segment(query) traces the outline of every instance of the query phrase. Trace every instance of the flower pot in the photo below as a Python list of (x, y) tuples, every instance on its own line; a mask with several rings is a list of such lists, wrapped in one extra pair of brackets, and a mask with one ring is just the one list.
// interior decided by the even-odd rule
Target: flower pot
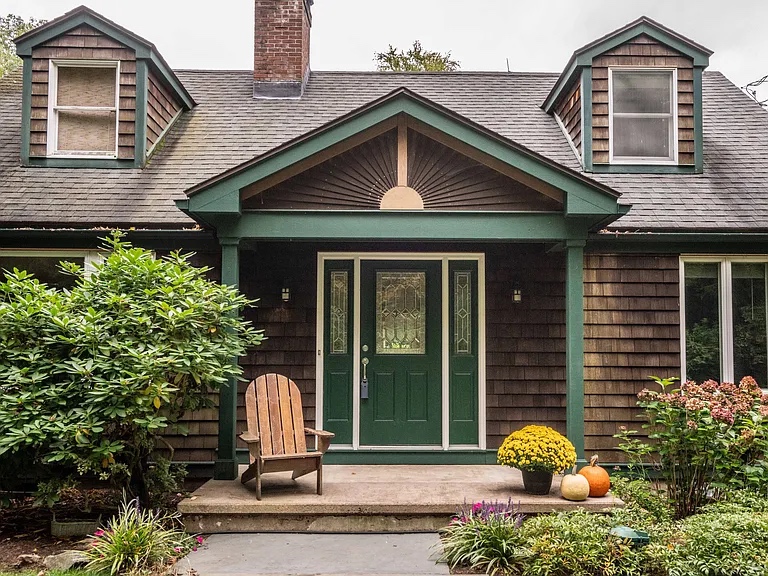
[(533, 471), (521, 470), (523, 481), (525, 491), (530, 494), (537, 495), (547, 495), (550, 491), (553, 479), (553, 473), (546, 471)]
[(60, 521), (52, 518), (50, 527), (51, 535), (57, 538), (64, 538), (86, 536), (93, 534), (100, 526), (101, 516), (95, 519), (72, 519)]

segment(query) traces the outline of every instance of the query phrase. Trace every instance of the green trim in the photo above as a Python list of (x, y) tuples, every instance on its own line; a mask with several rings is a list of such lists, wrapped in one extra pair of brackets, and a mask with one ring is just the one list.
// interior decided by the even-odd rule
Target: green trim
[(750, 254), (768, 254), (768, 233), (751, 233), (738, 231), (730, 233), (632, 233), (623, 232), (591, 234), (588, 239), (587, 250), (591, 252), (604, 252), (609, 251), (637, 253), (642, 252), (670, 253), (725, 254), (729, 253)]
[(178, 208), (202, 216), (213, 213), (236, 213), (239, 209), (239, 191), (246, 186), (259, 181), (400, 114), (405, 114), (424, 123), (548, 184), (567, 193), (569, 197), (575, 197), (580, 201), (567, 203), (566, 215), (572, 216), (587, 215), (618, 216), (617, 202), (618, 194), (609, 188), (582, 175), (578, 172), (565, 168), (521, 146), (487, 131), (463, 118), (459, 117), (404, 89), (399, 89), (369, 106), (254, 160), (188, 191), (189, 201), (177, 201)]
[(56, 168), (84, 168), (107, 169), (115, 169), (136, 168), (133, 158), (129, 160), (117, 159), (76, 158), (33, 157), (28, 160), (27, 165), (35, 167)]
[(33, 70), (31, 57), (23, 57), (22, 108), (21, 137), (21, 162), (23, 166), (29, 164), (30, 154), (31, 122), (31, 94)]
[(551, 113), (556, 103), (571, 85), (579, 68), (591, 65), (594, 58), (640, 35), (644, 34), (692, 59), (694, 66), (707, 67), (709, 62), (710, 51), (683, 38), (674, 36), (653, 22), (645, 18), (641, 18), (635, 22), (575, 51), (556, 83), (541, 106), (547, 113)]
[(323, 457), (324, 464), (349, 464), (353, 465), (374, 464), (420, 464), (424, 465), (435, 464), (461, 464), (465, 465), (476, 464), (497, 464), (496, 458), (497, 450), (443, 450), (425, 451), (407, 450), (394, 451), (378, 450), (374, 451), (362, 450), (355, 451), (331, 448)]
[(693, 165), (661, 165), (639, 164), (596, 164), (590, 168), (593, 173), (633, 174), (693, 174), (701, 171)]
[[(0, 246), (4, 248), (49, 248), (53, 246), (61, 248), (82, 248), (89, 249), (98, 248), (101, 244), (100, 239), (108, 235), (109, 230), (104, 228), (97, 230), (65, 230), (11, 229), (0, 229)], [(211, 232), (202, 230), (129, 230), (122, 228), (130, 242), (152, 249), (175, 249), (203, 251), (219, 250), (219, 246)]]
[(694, 67), (693, 73), (694, 109), (694, 159), (695, 169), (697, 173), (702, 173), (704, 161), (703, 138), (703, 90), (702, 83), (703, 67)]
[(87, 7), (81, 6), (63, 16), (19, 37), (16, 47), (17, 55), (24, 57), (31, 57), (33, 48), (68, 31), (80, 25), (85, 24), (116, 40), (135, 51), (137, 60), (149, 60), (189, 110), (195, 106), (194, 100), (164, 60), (156, 51), (156, 47), (151, 43), (126, 29), (118, 26)]
[[(235, 480), (238, 475), (236, 448), (237, 397), (238, 383), (237, 378), (230, 377), (227, 384), (220, 389), (219, 398), (219, 422), (217, 459), (215, 464), (214, 477), (220, 480)], [(230, 238), (222, 237), (220, 240), (222, 257), (221, 262), (221, 283), (237, 288), (239, 287), (239, 238)], [(234, 364), (238, 364), (238, 357), (231, 359)]]
[(584, 311), (583, 307), (584, 247), (585, 243), (569, 241), (566, 244), (566, 402), (566, 426), (567, 436), (574, 445), (579, 459), (584, 459), (585, 413), (584, 390)]
[(593, 165), (593, 160), (592, 115), (592, 70), (591, 65), (582, 69), (581, 78), (581, 99), (583, 116), (581, 129), (582, 137), (582, 150), (583, 166), (585, 171), (592, 171)]
[(586, 239), (588, 224), (584, 219), (564, 219), (561, 213), (439, 212), (409, 211), (248, 211), (230, 224), (223, 220), (213, 220), (220, 234), (231, 237), (271, 240), (281, 239), (300, 240), (453, 240), (479, 241), (483, 240), (550, 241), (568, 239)]
[(136, 63), (137, 68), (136, 73), (136, 94), (135, 127), (134, 166), (140, 168), (144, 166), (146, 159), (146, 141), (147, 119), (148, 93), (148, 68), (145, 60), (137, 60)]

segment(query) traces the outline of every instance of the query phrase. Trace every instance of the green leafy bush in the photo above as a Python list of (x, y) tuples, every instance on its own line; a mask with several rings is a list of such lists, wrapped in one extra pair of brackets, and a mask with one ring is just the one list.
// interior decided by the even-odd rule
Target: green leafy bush
[(492, 502), (475, 503), (471, 508), (464, 507), (446, 528), (441, 531), (443, 551), (440, 561), (446, 562), (453, 568), (460, 566), (467, 566), (477, 570), (482, 570), (491, 575), (518, 573), (527, 554), (520, 530), (523, 518), (518, 509), (509, 501), (508, 503)]
[(632, 431), (626, 431), (616, 435), (624, 441), (620, 446), (633, 462), (645, 457), (658, 457), (658, 464), (677, 518), (684, 518), (695, 513), (712, 498), (717, 499), (725, 489), (749, 489), (762, 494), (768, 493), (768, 395), (763, 395), (754, 378), (744, 377), (739, 384), (720, 383), (710, 380), (701, 384), (691, 381), (683, 383), (679, 389), (672, 389), (675, 379), (654, 379), (661, 387), (661, 391), (643, 390), (638, 396), (638, 405), (644, 409), (648, 422), (645, 427), (653, 444), (647, 444), (631, 437)]
[(158, 260), (148, 250), (132, 247), (115, 235), (105, 242), (110, 254), (89, 275), (73, 263), (62, 263), (64, 270), (78, 278), (71, 291), (50, 288), (21, 271), (9, 272), (0, 292), (0, 465), (8, 455), (22, 453), (30, 466), (60, 466), (110, 479), (148, 503), (147, 475), (150, 457), (161, 433), (185, 412), (213, 405), (208, 393), (241, 375), (241, 368), (231, 362), (263, 337), (238, 315), (239, 310), (253, 303), (232, 288), (205, 279), (207, 269), (192, 267), (187, 256), (176, 253)]
[(92, 536), (90, 545), (86, 551), (89, 562), (86, 568), (95, 572), (108, 573), (113, 576), (117, 575), (136, 576), (148, 574), (165, 567), (192, 551), (201, 540), (191, 536), (176, 528), (170, 528), (178, 519), (178, 515), (168, 515), (141, 508), (136, 499), (127, 503), (123, 503), (118, 514), (110, 520), (105, 528), (99, 530)]
[(642, 552), (619, 539), (610, 536), (611, 519), (605, 515), (590, 513), (580, 509), (570, 512), (564, 512), (538, 516), (526, 520), (521, 529), (525, 544), (530, 552), (530, 558), (524, 563), (522, 573), (528, 576), (629, 576), (642, 574)]

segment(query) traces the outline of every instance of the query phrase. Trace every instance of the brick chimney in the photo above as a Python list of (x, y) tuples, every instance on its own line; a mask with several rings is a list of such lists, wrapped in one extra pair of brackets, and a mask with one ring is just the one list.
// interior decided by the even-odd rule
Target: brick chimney
[(311, 7), (314, 0), (255, 0), (254, 55), (254, 98), (298, 98), (302, 95), (309, 73), (309, 53), (311, 18)]

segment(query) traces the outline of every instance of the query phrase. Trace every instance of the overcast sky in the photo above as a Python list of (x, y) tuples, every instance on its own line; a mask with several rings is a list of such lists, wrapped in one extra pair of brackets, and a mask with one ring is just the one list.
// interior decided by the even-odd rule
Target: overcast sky
[[(573, 50), (645, 14), (714, 51), (709, 70), (720, 70), (739, 87), (768, 74), (768, 0), (353, 0), (314, 0), (310, 66), (315, 70), (373, 70), (373, 52), (386, 50), (388, 43), (404, 49), (418, 38), (426, 49), (451, 52), (463, 70), (506, 70), (508, 64), (511, 70), (561, 72)], [(0, 12), (51, 20), (85, 1), (89, 7), (154, 43), (173, 68), (248, 69), (252, 66), (253, 26), (253, 0), (218, 0), (210, 3), (199, 0), (0, 0)], [(768, 89), (760, 94), (768, 99)]]

